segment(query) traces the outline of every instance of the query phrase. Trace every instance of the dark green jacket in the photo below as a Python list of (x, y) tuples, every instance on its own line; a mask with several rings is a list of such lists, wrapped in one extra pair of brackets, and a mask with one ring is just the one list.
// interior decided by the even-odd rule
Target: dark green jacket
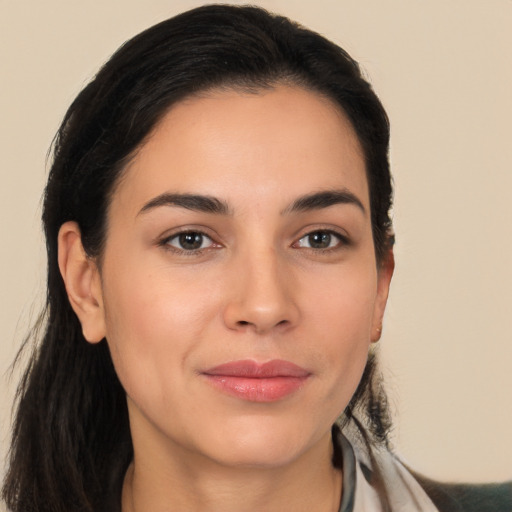
[(441, 512), (512, 512), (512, 481), (499, 484), (480, 484), (476, 485), (468, 484), (449, 484), (436, 482), (417, 474), (414, 474), (417, 480), (434, 503)]

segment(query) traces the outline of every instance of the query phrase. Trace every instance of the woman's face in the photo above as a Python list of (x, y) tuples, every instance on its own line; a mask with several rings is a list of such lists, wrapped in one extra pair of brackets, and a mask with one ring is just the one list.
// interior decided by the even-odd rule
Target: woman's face
[(378, 272), (373, 245), (368, 188), (362, 151), (351, 125), (330, 101), (299, 88), (280, 86), (254, 94), (231, 91), (216, 91), (178, 103), (165, 116), (129, 166), (114, 193), (108, 216), (108, 232), (101, 272), (101, 306), (104, 316), (104, 330), (117, 372), (127, 394), (135, 448), (191, 454), (230, 465), (276, 466), (288, 463), (328, 438), (331, 426), (353, 395), (365, 365), (370, 342), (377, 339), (392, 271), (385, 266)]

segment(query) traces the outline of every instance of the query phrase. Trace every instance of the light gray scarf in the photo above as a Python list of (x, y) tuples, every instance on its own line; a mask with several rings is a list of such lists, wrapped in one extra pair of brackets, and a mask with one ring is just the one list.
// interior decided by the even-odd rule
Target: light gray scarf
[[(341, 450), (343, 459), (343, 493), (339, 512), (382, 512), (383, 508), (376, 489), (371, 485), (368, 477), (372, 470), (372, 463), (366, 447), (359, 441), (361, 437), (348, 429), (343, 432), (337, 431), (334, 442), (338, 444)], [(378, 465), (391, 506), (393, 512), (438, 512), (438, 510), (420, 485), (413, 476), (395, 456), (387, 450), (381, 449), (373, 451), (373, 463)]]

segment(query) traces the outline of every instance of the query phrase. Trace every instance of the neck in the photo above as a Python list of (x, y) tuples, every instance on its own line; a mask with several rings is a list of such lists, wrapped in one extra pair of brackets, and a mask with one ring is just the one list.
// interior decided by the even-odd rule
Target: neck
[(307, 451), (291, 462), (277, 467), (230, 467), (175, 447), (170, 451), (160, 449), (157, 453), (147, 449), (147, 445), (139, 450), (134, 438), (134, 460), (127, 472), (123, 488), (122, 512), (139, 512), (147, 510), (154, 512), (167, 512), (174, 510), (201, 511), (248, 512), (293, 510), (297, 512), (315, 511), (338, 512), (341, 493), (341, 471), (332, 466), (332, 441), (329, 433)]

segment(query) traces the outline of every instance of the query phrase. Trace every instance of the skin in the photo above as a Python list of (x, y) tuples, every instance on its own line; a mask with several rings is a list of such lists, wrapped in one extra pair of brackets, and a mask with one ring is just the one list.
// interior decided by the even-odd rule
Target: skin
[[(371, 342), (378, 340), (393, 267), (392, 255), (377, 266), (372, 236), (368, 187), (361, 148), (350, 122), (329, 100), (299, 88), (280, 86), (254, 94), (231, 91), (215, 91), (180, 102), (167, 113), (127, 168), (114, 193), (108, 215), (108, 231), (101, 269), (83, 253), (78, 226), (70, 221), (61, 227), (59, 261), (71, 303), (80, 318), (85, 338), (93, 344), (106, 336), (118, 376), (126, 390), (135, 456), (126, 477), (123, 492), (123, 511), (220, 511), (338, 511), (342, 474), (331, 465), (331, 426), (348, 403), (362, 375)], [(277, 401), (260, 403), (231, 396), (213, 387), (202, 372), (218, 364), (247, 359), (263, 362), (279, 358), (295, 363), (310, 373), (301, 388)], [(228, 211), (213, 214), (154, 200), (164, 194), (192, 194), (217, 198)], [(303, 195), (336, 190), (348, 195), (352, 201), (301, 209), (292, 207)], [(204, 233), (199, 250), (184, 250), (176, 233), (182, 231)], [(311, 233), (329, 242), (315, 246)]]

